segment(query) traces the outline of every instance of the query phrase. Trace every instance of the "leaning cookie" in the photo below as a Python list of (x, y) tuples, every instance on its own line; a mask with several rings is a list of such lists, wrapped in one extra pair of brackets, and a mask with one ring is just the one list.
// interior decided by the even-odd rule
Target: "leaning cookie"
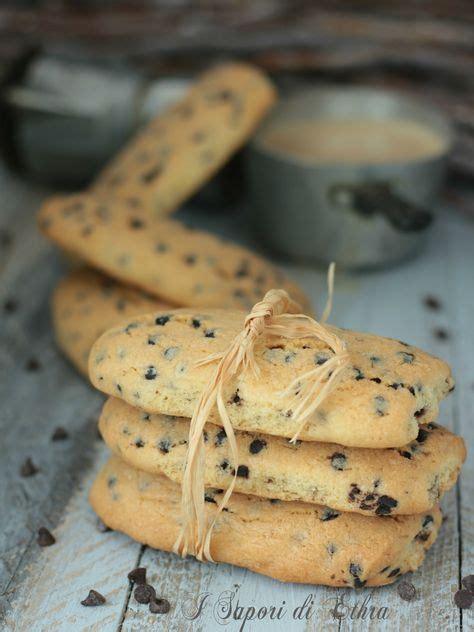
[(78, 194), (72, 196), (52, 198), (44, 205), (39, 214), (39, 223), (46, 236), (65, 250), (78, 256), (86, 262), (122, 282), (136, 286), (161, 299), (174, 305), (191, 306), (251, 308), (270, 288), (280, 287), (288, 291), (305, 313), (312, 310), (302, 290), (269, 262), (247, 249), (200, 230), (193, 230), (175, 221), (150, 219), (147, 213), (123, 200), (99, 203), (90, 195)]
[[(337, 511), (328, 510), (326, 519), (331, 520), (338, 515), (338, 511), (362, 513), (367, 515), (412, 514), (428, 511), (455, 482), (465, 457), (464, 441), (441, 426), (431, 423), (420, 428), (417, 439), (403, 448), (374, 450), (359, 448), (345, 448), (339, 445), (314, 442), (298, 442), (295, 446), (285, 439), (268, 435), (236, 432), (239, 457), (235, 491), (288, 501), (297, 500), (325, 505)], [(131, 467), (155, 474), (162, 474), (181, 484), (188, 445), (189, 419), (150, 414), (132, 407), (117, 398), (110, 398), (105, 404), (99, 422), (99, 429), (108, 447)], [(207, 487), (228, 489), (233, 480), (236, 466), (233, 462), (225, 431), (214, 424), (206, 424), (204, 435), (206, 453), (204, 482)]]
[(53, 294), (52, 307), (53, 322), (56, 341), (60, 348), (81, 373), (88, 377), (88, 355), (93, 344), (102, 333), (122, 321), (147, 312), (167, 308), (166, 304), (138, 290), (124, 286), (101, 274), (89, 269), (81, 269), (73, 272), (60, 281)]
[[(453, 380), (447, 363), (403, 342), (328, 326), (328, 330), (346, 343), (350, 361), (335, 389), (308, 419), (299, 437), (303, 440), (328, 442), (357, 447), (382, 448), (404, 446), (417, 438), (420, 424), (426, 424), (437, 417), (439, 402), (453, 387)], [(199, 310), (184, 309), (151, 314), (134, 319), (128, 325), (107, 331), (95, 344), (91, 352), (89, 366), (90, 378), (96, 388), (149, 412), (191, 418), (202, 393), (213, 377), (216, 362), (197, 364), (212, 354), (225, 352), (244, 326), (245, 313), (232, 310), (203, 309)], [(260, 375), (245, 371), (233, 377), (224, 387), (224, 400), (233, 428), (292, 438), (300, 425), (293, 418), (293, 407), (297, 393), (284, 391), (290, 383), (329, 359), (333, 352), (318, 338), (285, 339), (274, 336), (259, 338), (253, 351)], [(222, 424), (215, 409), (208, 419), (218, 425)]]
[[(342, 513), (328, 520), (326, 507), (298, 502), (280, 502), (234, 493), (226, 510), (218, 516), (211, 543), (211, 553), (214, 560), (234, 564), (283, 581), (346, 587), (378, 586), (392, 583), (403, 574), (419, 567), (423, 561), (426, 551), (435, 541), (441, 522), (441, 514), (437, 506), (425, 514), (381, 518)], [(180, 513), (180, 486), (161, 475), (154, 475), (134, 470), (114, 456), (98, 475), (90, 494), (91, 504), (103, 522), (111, 528), (125, 533), (140, 542), (154, 548), (171, 551), (179, 533)], [(210, 502), (206, 503), (207, 515), (212, 518), (217, 506), (216, 502), (223, 490), (208, 490)]]
[(173, 211), (205, 182), (240, 148), (275, 102), (276, 93), (268, 78), (257, 68), (248, 64), (234, 63), (220, 66), (203, 74), (180, 101), (155, 118), (131, 140), (101, 173), (93, 185), (92, 190), (98, 197), (122, 197), (144, 208), (153, 215), (166, 215)]

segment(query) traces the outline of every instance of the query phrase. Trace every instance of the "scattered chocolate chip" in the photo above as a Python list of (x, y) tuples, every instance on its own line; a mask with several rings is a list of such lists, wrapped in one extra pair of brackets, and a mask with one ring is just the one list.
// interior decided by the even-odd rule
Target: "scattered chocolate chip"
[(102, 520), (98, 519), (96, 525), (97, 530), (102, 533), (104, 533), (112, 531), (112, 529), (105, 524)]
[(42, 547), (50, 546), (55, 544), (56, 540), (49, 530), (44, 527), (39, 527), (38, 532), (37, 543)]
[[(422, 428), (420, 428), (418, 433), (416, 441), (419, 443), (424, 443), (429, 436), (429, 432), (426, 429)], [(416, 417), (416, 412), (415, 415)]]
[(216, 447), (220, 447), (223, 443), (223, 442), (227, 437), (227, 435), (224, 429), (223, 429), (219, 431), (218, 431), (215, 438), (215, 445)]
[(454, 596), (454, 602), (458, 608), (463, 609), (469, 609), (473, 602), (474, 598), (473, 594), (469, 590), (461, 589), (456, 592)]
[(410, 582), (406, 580), (403, 580), (398, 583), (397, 587), (397, 591), (401, 599), (405, 601), (411, 601), (415, 599), (417, 595), (416, 587)]
[(70, 437), (68, 433), (63, 427), (60, 426), (56, 427), (51, 436), (51, 441), (54, 441), (53, 442), (66, 440)]
[(146, 584), (146, 568), (142, 567), (138, 567), (128, 573), (127, 577), (131, 581), (138, 585), (145, 584)]
[(442, 306), (441, 301), (436, 296), (432, 295), (426, 295), (423, 299), (423, 303), (425, 307), (431, 310), (436, 311), (440, 310)]
[(149, 608), (150, 612), (154, 614), (164, 614), (168, 613), (171, 607), (169, 601), (163, 598), (160, 598), (150, 601)]
[(386, 495), (381, 495), (377, 501), (377, 507), (375, 513), (380, 516), (385, 515), (389, 515), (393, 509), (398, 505), (398, 501)]
[(155, 319), (155, 324), (161, 326), (163, 326), (170, 321), (170, 317), (165, 315), (166, 316), (160, 316)]
[(462, 579), (462, 584), (466, 589), (472, 593), (474, 593), (474, 575), (468, 575)]
[(13, 299), (8, 299), (3, 303), (3, 311), (10, 314), (16, 312), (18, 308), (18, 302)]
[(41, 365), (39, 361), (35, 358), (33, 357), (34, 358), (30, 358), (26, 364), (25, 369), (30, 372), (35, 372), (40, 370), (41, 369)]
[(340, 513), (330, 508), (325, 508), (321, 514), (320, 519), (322, 521), (328, 521), (332, 520), (336, 518), (340, 515)]
[(343, 453), (339, 453), (335, 452), (330, 458), (332, 467), (337, 470), (339, 471), (343, 471), (345, 469), (347, 460), (345, 455)]
[(20, 475), (23, 477), (29, 477), (33, 476), (39, 471), (38, 469), (30, 457), (28, 457), (21, 466), (20, 471)]
[(433, 330), (433, 334), (435, 338), (442, 341), (447, 340), (451, 337), (447, 329), (439, 327), (441, 328), (436, 328)]
[(149, 366), (146, 371), (144, 376), (146, 380), (153, 380), (157, 378), (158, 373), (155, 367), (151, 366)]
[(259, 439), (255, 439), (250, 443), (249, 450), (251, 454), (258, 454), (261, 450), (265, 448), (267, 444), (266, 441)]
[(156, 599), (156, 594), (154, 589), (151, 585), (144, 583), (146, 584), (138, 584), (134, 591), (134, 597), (137, 602), (143, 604), (147, 604), (151, 601)]
[(85, 599), (80, 602), (84, 606), (96, 606), (103, 605), (106, 601), (105, 597), (101, 594), (95, 590), (91, 589), (88, 595)]

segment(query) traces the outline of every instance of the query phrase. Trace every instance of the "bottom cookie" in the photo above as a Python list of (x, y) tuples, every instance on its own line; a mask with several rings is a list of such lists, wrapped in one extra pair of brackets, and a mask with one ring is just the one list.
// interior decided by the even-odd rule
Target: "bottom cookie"
[[(294, 501), (286, 502), (270, 500), (236, 493), (232, 497), (227, 509), (219, 515), (212, 537), (211, 552), (214, 560), (237, 565), (283, 581), (334, 586), (378, 586), (392, 583), (401, 575), (419, 567), (424, 559), (426, 551), (435, 541), (441, 522), (441, 511), (436, 507), (424, 514), (392, 517), (368, 517), (356, 514), (340, 513), (325, 507)], [(112, 529), (123, 532), (138, 541), (154, 548), (171, 551), (179, 532), (181, 487), (162, 475), (153, 475), (133, 469), (116, 457), (112, 457), (97, 476), (90, 494), (91, 504), (103, 522)], [(222, 490), (210, 489), (206, 493), (206, 507), (209, 518), (214, 514)]]

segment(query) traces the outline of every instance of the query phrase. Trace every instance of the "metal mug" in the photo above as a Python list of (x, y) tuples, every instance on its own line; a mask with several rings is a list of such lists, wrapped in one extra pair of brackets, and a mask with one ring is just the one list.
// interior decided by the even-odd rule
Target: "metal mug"
[[(264, 242), (274, 251), (294, 259), (317, 261), (325, 264), (333, 260), (345, 268), (362, 269), (390, 264), (408, 257), (418, 250), (434, 218), (432, 205), (442, 183), (453, 135), (449, 122), (435, 109), (398, 94), (377, 89), (352, 87), (319, 87), (301, 91), (283, 100), (258, 131), (247, 150), (246, 169), (251, 199), (251, 221)], [(268, 130), (287, 121), (328, 119), (356, 118), (412, 121), (432, 130), (444, 140), (442, 153), (414, 160), (368, 164), (338, 163), (322, 163), (284, 153), (264, 145), (262, 140)]]

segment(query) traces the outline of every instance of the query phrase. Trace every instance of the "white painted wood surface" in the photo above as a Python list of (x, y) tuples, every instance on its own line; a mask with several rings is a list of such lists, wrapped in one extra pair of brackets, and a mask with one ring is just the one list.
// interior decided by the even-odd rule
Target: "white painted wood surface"
[[(0, 333), (0, 552), (1, 630), (14, 632), (113, 631), (205, 631), (242, 629), (242, 620), (227, 619), (226, 598), (231, 591), (242, 607), (285, 606), (285, 614), (281, 620), (248, 621), (243, 628), (250, 631), (389, 630), (473, 630), (474, 610), (460, 612), (453, 603), (453, 592), (459, 588), (461, 577), (474, 572), (474, 462), (470, 454), (457, 489), (450, 492), (442, 503), (447, 518), (439, 538), (421, 569), (410, 577), (419, 591), (419, 598), (410, 604), (401, 600), (395, 586), (374, 590), (347, 591), (318, 587), (283, 584), (236, 567), (200, 563), (144, 548), (118, 533), (99, 533), (86, 493), (106, 452), (94, 429), (101, 398), (68, 366), (54, 347), (49, 323), (48, 296), (61, 271), (61, 258), (37, 234), (32, 217), (41, 194), (4, 175), (1, 184), (0, 230), (6, 227), (13, 236), (13, 244), (0, 246), (0, 306), (10, 297), (18, 301), (18, 311), (3, 315)], [(443, 405), (439, 421), (464, 436), (473, 451), (474, 366), (474, 224), (444, 212), (421, 256), (396, 268), (363, 275), (337, 275), (333, 323), (403, 339), (447, 359), (452, 364), (458, 388)], [(168, 615), (151, 615), (146, 606), (137, 604), (130, 596), (127, 572), (139, 564), (145, 566), (158, 594), (168, 598), (174, 607)], [(335, 620), (331, 613), (337, 599), (342, 597), (352, 607), (370, 597), (369, 606), (387, 607), (387, 620), (351, 619), (349, 607), (343, 620)], [(321, 306), (325, 297), (325, 272), (291, 266), (291, 271)], [(239, 216), (223, 217), (195, 215), (195, 222), (247, 239)], [(54, 546), (42, 549), (35, 542), (36, 529), (42, 525), (50, 527), (58, 541)], [(93, 609), (79, 605), (91, 587), (106, 595), (107, 604)], [(294, 619), (292, 613), (310, 594), (313, 598), (313, 615), (307, 620)], [(34, 478), (21, 478), (17, 470), (28, 455), (41, 469)], [(205, 609), (195, 621), (185, 618), (197, 596), (209, 593)], [(441, 311), (427, 311), (421, 300), (427, 294), (434, 294), (443, 302)], [(68, 441), (51, 443), (50, 434), (59, 424), (71, 432)], [(30, 357), (38, 358), (43, 368), (35, 373), (24, 370)], [(432, 334), (435, 327), (445, 327), (451, 336), (442, 342)]]

